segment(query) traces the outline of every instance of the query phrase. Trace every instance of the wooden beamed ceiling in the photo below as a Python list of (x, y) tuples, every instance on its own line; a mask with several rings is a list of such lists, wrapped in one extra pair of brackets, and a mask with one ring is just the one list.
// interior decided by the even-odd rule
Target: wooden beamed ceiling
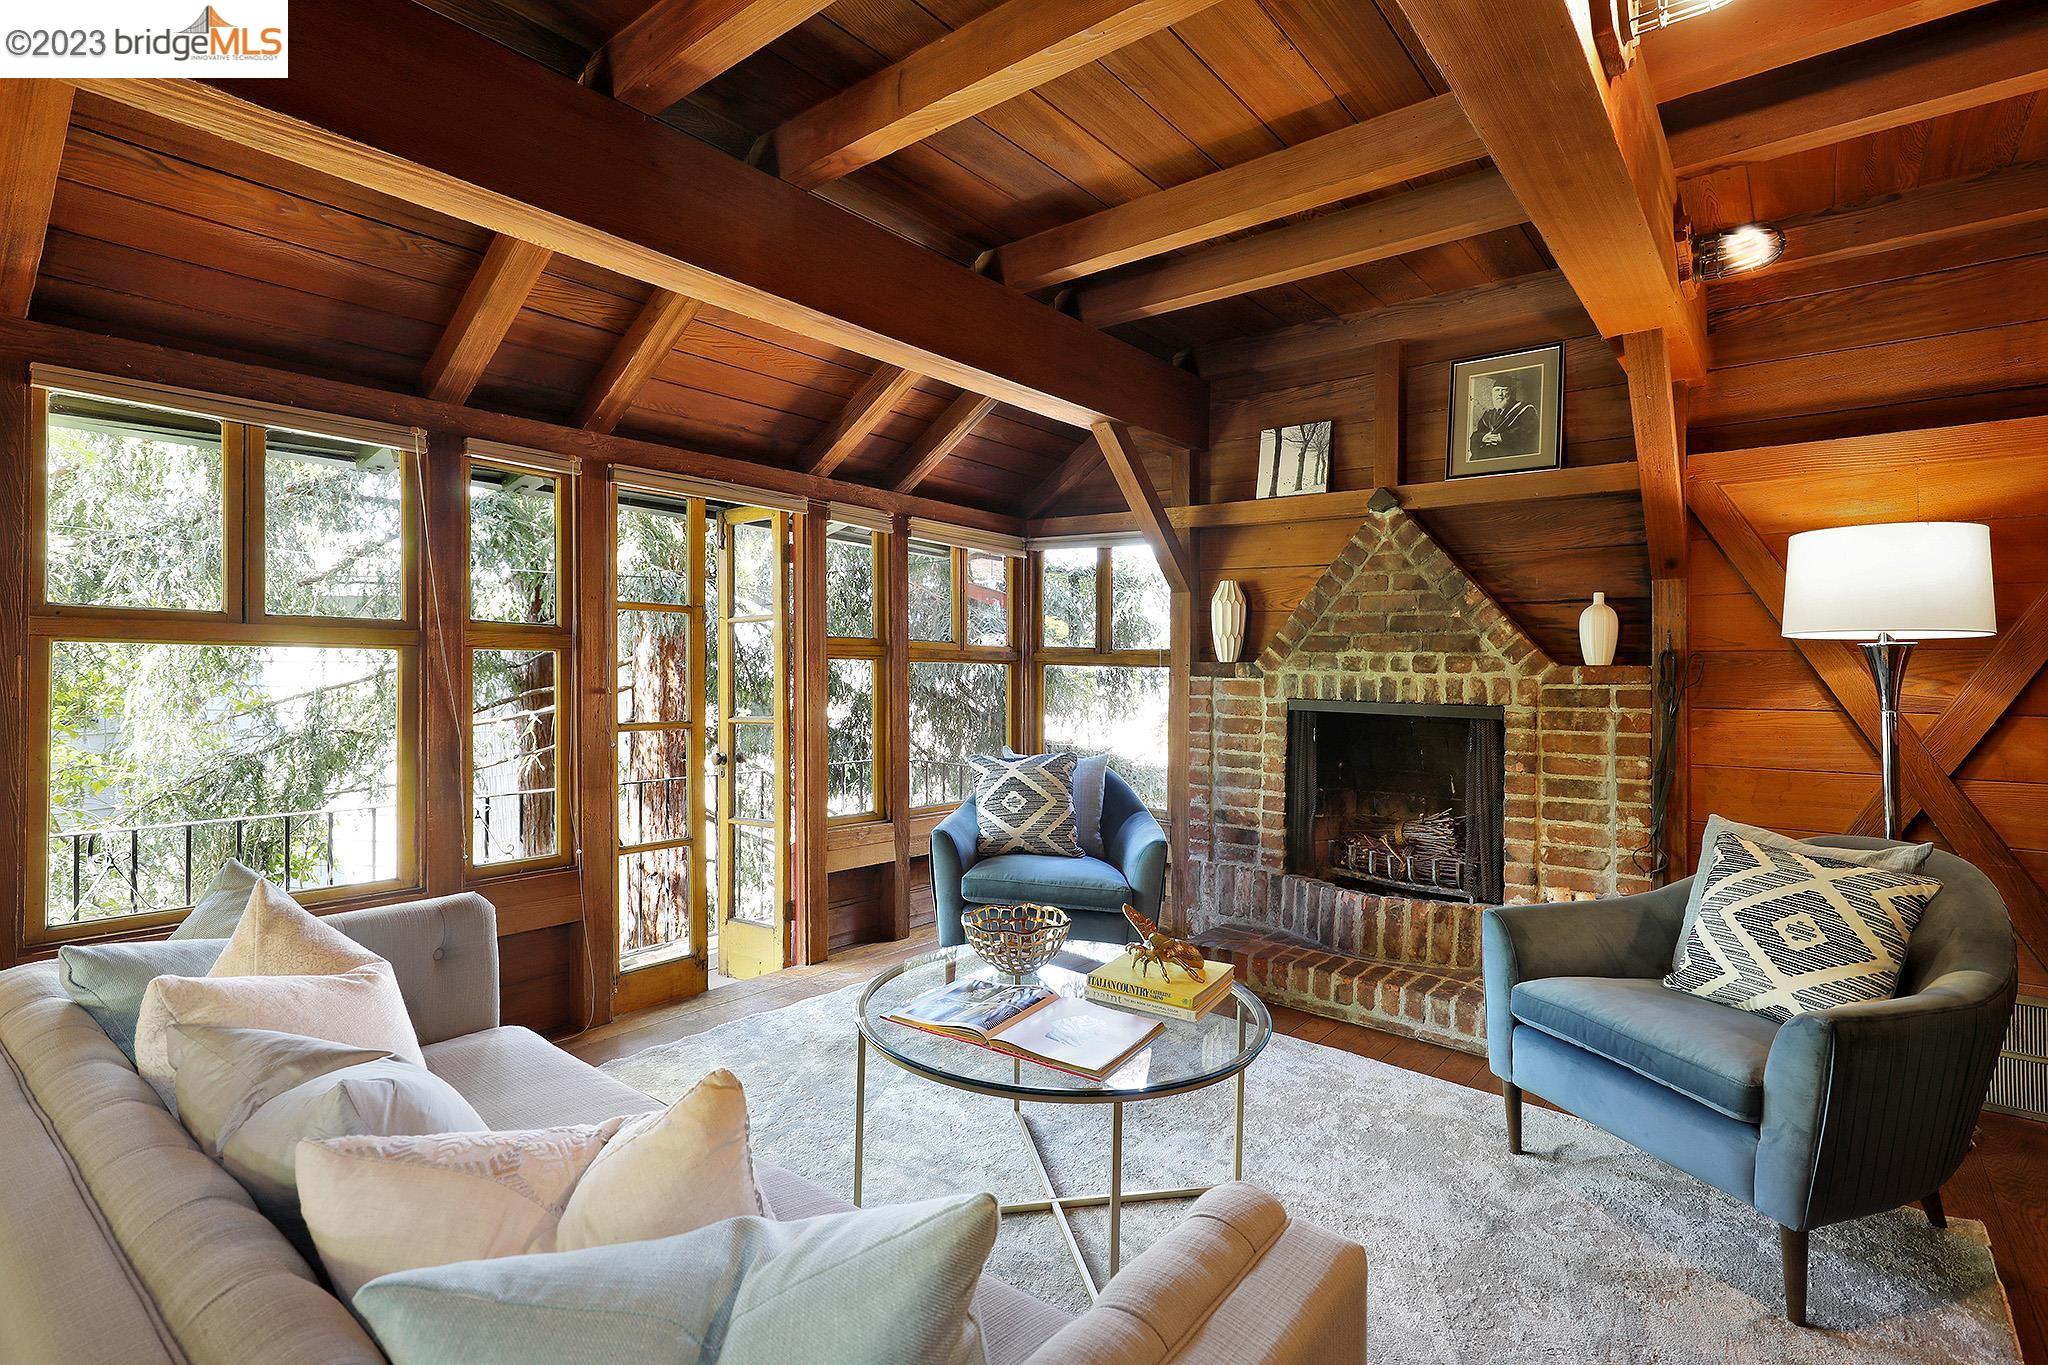
[[(1138, 353), (1194, 350), (1203, 375), (1407, 339), (1450, 311), (1585, 311), (1609, 338), (1660, 332), (1679, 380), (1711, 363), (1700, 291), (1683, 283), (1673, 224), (1771, 220), (1787, 232), (1786, 259), (1764, 275), (2040, 220), (2048, 122), (2032, 93), (2048, 85), (2048, 17), (2022, 0), (1783, 0), (1767, 23), (1753, 0), (1647, 35), (1612, 79), (1588, 56), (1566, 0), (923, 0), (828, 8), (814, 0), (370, 0), (339, 18), (309, 13), (295, 79), (184, 91), (99, 89), (80, 98), (53, 228), (59, 259), (38, 295), (65, 321), (128, 309), (117, 329), (251, 356), (286, 343), (293, 363), (384, 377), (439, 396), (647, 435), (1013, 512), (1114, 489), (1094, 418), (1199, 441), (1200, 383)], [(152, 178), (170, 227), (209, 242), (149, 288), (197, 299), (206, 270), (229, 270), (236, 317), (178, 319), (176, 300), (93, 286), (95, 269), (139, 275)], [(1845, 175), (1883, 141), (1939, 149), (1904, 176)], [(335, 239), (263, 227), (257, 187), (318, 217)], [(36, 182), (17, 175), (0, 237), (18, 271)], [(307, 284), (332, 303), (271, 338), (254, 323)], [(345, 76), (398, 33), (408, 67), (352, 92)], [(340, 155), (293, 119), (366, 145), (371, 155)], [(808, 249), (766, 261), (764, 224)], [(396, 79), (421, 96), (401, 110), (372, 97)], [(392, 236), (425, 230), (427, 256), (407, 262)], [(993, 276), (946, 270), (905, 240)], [(501, 128), (517, 122), (521, 158), (506, 157)], [(237, 205), (180, 206), (197, 188)], [(566, 94), (548, 70), (592, 85)], [(260, 260), (232, 256), (261, 236)]]

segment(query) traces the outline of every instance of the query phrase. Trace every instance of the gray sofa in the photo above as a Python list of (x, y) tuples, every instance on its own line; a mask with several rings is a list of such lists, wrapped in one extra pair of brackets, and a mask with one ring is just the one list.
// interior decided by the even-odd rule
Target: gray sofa
[[(92, 1365), (347, 1365), (384, 1360), (364, 1330), (232, 1178), (201, 1152), (92, 1018), (64, 994), (53, 962), (0, 971), (0, 1350), (6, 1360)], [(1181, 1225), (1126, 1267), (1095, 1308), (1077, 1318), (986, 1276), (974, 1301), (992, 1362), (1363, 1361), (1365, 1352), (1365, 1256), (1361, 1247), (1288, 1217), (1271, 1197), (1240, 1183), (1201, 1198)], [(431, 1069), (449, 1081), (496, 1128), (592, 1122), (659, 1107), (654, 1100), (584, 1064), (524, 1028), (499, 1026), (495, 912), (481, 897), (466, 895), (336, 915), (331, 922), (393, 963)], [(850, 1207), (794, 1174), (763, 1163), (758, 1174), (774, 1215), (790, 1220)]]
[[(1805, 1325), (1809, 1230), (1922, 1201), (1931, 1220), (1943, 1223), (1939, 1191), (1964, 1159), (2014, 1005), (2017, 980), (2015, 939), (2002, 898), (1978, 868), (1937, 849), (1924, 869), (1943, 884), (1912, 933), (1895, 997), (1803, 1013), (1785, 1023), (1661, 986), (1679, 941), (1692, 878), (1627, 898), (1486, 910), (1482, 926), (1490, 1065), (1504, 1084), (1509, 1149), (1520, 1155), (1522, 1092), (1539, 1096), (1756, 1208), (1780, 1227), (1787, 1318)], [(1820, 846), (1865, 849), (1887, 846), (1884, 840), (1835, 835), (1812, 841)]]

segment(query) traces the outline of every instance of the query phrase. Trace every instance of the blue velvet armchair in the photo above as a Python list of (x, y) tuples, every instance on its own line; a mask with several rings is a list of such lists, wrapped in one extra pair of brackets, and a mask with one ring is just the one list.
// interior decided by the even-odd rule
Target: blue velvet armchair
[[(1943, 885), (1913, 932), (1896, 997), (1798, 1015), (1784, 1023), (1663, 987), (1680, 933), (1691, 879), (1624, 899), (1488, 909), (1482, 927), (1489, 1059), (1504, 1085), (1508, 1146), (1520, 1155), (1522, 1094), (1535, 1094), (1752, 1206), (1779, 1225), (1788, 1319), (1805, 1326), (1808, 1230), (1920, 1201), (1933, 1224), (1945, 1225), (1938, 1192), (1965, 1158), (2018, 988), (2015, 939), (2003, 901), (1981, 871), (1938, 850), (1924, 868)], [(1814, 841), (1834, 847), (1882, 848), (1882, 840), (1843, 836)]]
[(1114, 771), (1106, 771), (1101, 820), (1104, 858), (1024, 854), (978, 857), (979, 833), (972, 796), (932, 831), (930, 864), (940, 944), (964, 943), (961, 915), (966, 904), (1050, 904), (1070, 912), (1074, 939), (1121, 943), (1133, 937), (1120, 911), (1127, 903), (1157, 921), (1163, 896), (1167, 845), (1161, 826), (1130, 785)]

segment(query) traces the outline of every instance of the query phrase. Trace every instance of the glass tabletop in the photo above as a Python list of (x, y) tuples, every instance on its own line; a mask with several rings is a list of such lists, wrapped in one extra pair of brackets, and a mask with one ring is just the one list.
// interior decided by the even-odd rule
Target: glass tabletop
[(1023, 978), (996, 971), (966, 946), (944, 948), (909, 959), (876, 977), (863, 992), (858, 1007), (858, 1027), (866, 1040), (897, 1064), (944, 1084), (1005, 1097), (1057, 1102), (1102, 1102), (1177, 1094), (1205, 1087), (1241, 1073), (1271, 1039), (1272, 1025), (1266, 1007), (1240, 982), (1233, 982), (1231, 997), (1199, 1019), (1188, 1021), (1141, 1014), (1163, 1025), (1161, 1033), (1110, 1076), (1098, 1081), (893, 1022), (885, 1017), (929, 991), (965, 980), (1034, 981), (1065, 996), (1084, 997), (1087, 973), (1124, 952), (1126, 946), (1071, 940), (1052, 962)]

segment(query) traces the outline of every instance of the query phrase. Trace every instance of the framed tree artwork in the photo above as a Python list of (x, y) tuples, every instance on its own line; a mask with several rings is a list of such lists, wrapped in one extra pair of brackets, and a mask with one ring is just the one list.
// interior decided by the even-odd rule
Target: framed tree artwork
[(1563, 345), (1551, 345), (1455, 362), (1451, 371), (1447, 475), (1451, 478), (1561, 467), (1563, 450), (1561, 425), (1563, 365)]
[(1266, 429), (1261, 432), (1259, 446), (1260, 458), (1256, 496), (1260, 498), (1281, 497), (1328, 491), (1333, 422), (1325, 421)]

